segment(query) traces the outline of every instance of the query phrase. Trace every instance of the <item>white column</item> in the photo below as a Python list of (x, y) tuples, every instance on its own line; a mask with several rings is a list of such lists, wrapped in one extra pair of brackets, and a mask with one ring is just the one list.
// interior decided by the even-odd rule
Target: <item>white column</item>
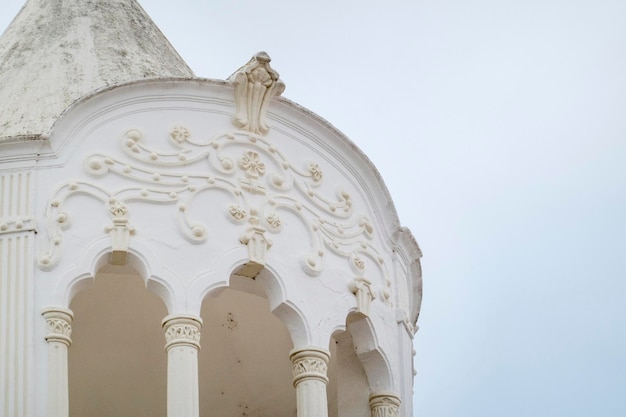
[(378, 393), (374, 393), (370, 395), (369, 401), (372, 417), (399, 417), (399, 409), (401, 402), (399, 397), (394, 392), (380, 392)]
[(48, 410), (47, 417), (69, 417), (68, 369), (68, 349), (71, 344), (71, 324), (73, 317), (72, 310), (53, 307), (44, 309), (42, 312), (47, 324), (47, 333), (45, 337), (48, 344)]
[(297, 417), (328, 417), (327, 393), (326, 389), (328, 382), (327, 371), (327, 367), (330, 356), (327, 350), (314, 347), (305, 347), (307, 348), (294, 349), (290, 354), (290, 358), (293, 364), (293, 384), (296, 389), (297, 401)]
[(188, 315), (170, 315), (163, 320), (166, 342), (165, 349), (168, 357), (167, 390), (167, 417), (199, 417), (198, 365), (197, 353), (200, 347), (200, 331), (202, 324), (201, 318)]

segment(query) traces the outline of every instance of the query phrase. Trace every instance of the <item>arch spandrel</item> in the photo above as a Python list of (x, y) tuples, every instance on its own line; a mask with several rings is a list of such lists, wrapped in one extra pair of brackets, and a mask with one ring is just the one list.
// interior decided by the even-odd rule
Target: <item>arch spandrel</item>
[[(392, 312), (411, 303), (398, 303), (396, 279), (410, 280), (408, 268), (394, 268), (394, 262), (406, 262), (395, 254), (394, 233), (399, 225), (387, 191), (371, 163), (354, 145), (323, 120), (285, 99), (274, 100), (267, 112), (269, 133), (244, 130), (232, 121), (236, 110), (235, 89), (226, 83), (207, 80), (162, 80), (128, 84), (96, 93), (73, 105), (57, 122), (49, 138), (55, 153), (43, 159), (37, 180), (39, 240), (38, 262), (41, 273), (76, 271), (78, 260), (88, 256), (86, 249), (100, 241), (113, 264), (127, 262), (128, 254), (148, 248), (157, 255), (158, 269), (168, 270), (180, 280), (181, 292), (173, 295), (171, 305), (189, 306), (189, 289), (203, 279), (225, 253), (237, 251), (248, 268), (243, 274), (254, 278), (264, 265), (281, 265), (288, 273), (285, 290), (292, 298), (307, 292), (320, 295), (315, 302), (323, 316), (324, 299), (332, 306), (336, 298), (353, 297), (353, 307), (368, 315), (371, 304), (381, 304), (375, 310)], [(210, 287), (210, 281), (199, 286)]]

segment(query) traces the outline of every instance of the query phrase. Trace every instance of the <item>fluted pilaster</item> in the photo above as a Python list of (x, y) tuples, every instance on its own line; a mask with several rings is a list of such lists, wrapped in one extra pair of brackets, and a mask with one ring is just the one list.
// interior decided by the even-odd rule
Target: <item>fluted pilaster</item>
[(32, 388), (34, 384), (32, 343), (33, 331), (33, 266), (34, 228), (32, 198), (32, 172), (5, 172), (0, 174), (0, 416), (27, 417), (34, 415)]

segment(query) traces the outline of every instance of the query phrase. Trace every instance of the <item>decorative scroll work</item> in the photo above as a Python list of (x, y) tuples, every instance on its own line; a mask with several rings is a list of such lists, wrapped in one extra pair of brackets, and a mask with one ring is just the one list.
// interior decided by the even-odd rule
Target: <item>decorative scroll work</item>
[[(70, 215), (64, 208), (64, 202), (69, 196), (77, 194), (87, 195), (103, 202), (112, 220), (112, 225), (105, 231), (111, 234), (113, 250), (123, 256), (135, 231), (128, 221), (133, 202), (155, 203), (175, 205), (178, 223), (184, 236), (193, 243), (203, 243), (209, 236), (209, 227), (203, 222), (191, 216), (189, 208), (200, 193), (217, 192), (231, 200), (221, 211), (231, 222), (248, 226), (243, 236), (232, 235), (248, 247), (251, 260), (262, 266), (271, 243), (267, 233), (279, 233), (286, 227), (281, 216), (287, 213), (299, 219), (309, 231), (310, 249), (302, 260), (303, 269), (310, 275), (318, 274), (322, 270), (324, 257), (327, 250), (348, 260), (357, 276), (363, 276), (367, 261), (378, 268), (384, 280), (382, 299), (387, 300), (391, 283), (381, 254), (372, 242), (374, 230), (369, 218), (354, 213), (352, 198), (346, 190), (340, 190), (334, 199), (318, 191), (325, 178), (322, 165), (312, 161), (293, 162), (273, 144), (261, 136), (243, 131), (224, 132), (205, 139), (196, 139), (186, 127), (176, 126), (169, 133), (168, 138), (172, 149), (166, 150), (152, 146), (138, 129), (131, 129), (123, 135), (121, 146), (127, 157), (119, 158), (100, 153), (91, 154), (85, 158), (83, 168), (95, 179), (63, 183), (54, 191), (46, 213), (49, 247), (39, 258), (39, 264), (44, 267), (52, 266), (61, 256), (63, 231), (70, 225)], [(106, 189), (98, 179), (112, 175), (123, 179), (125, 185), (115, 190)]]
[[(46, 209), (46, 217), (50, 248), (39, 256), (38, 263), (42, 268), (49, 268), (57, 262), (61, 254), (63, 231), (70, 226), (70, 215), (64, 208), (64, 203), (67, 198), (76, 194), (84, 194), (103, 202), (109, 214), (112, 218), (112, 223), (104, 229), (111, 236), (112, 255), (111, 262), (115, 265), (125, 265), (130, 236), (135, 234), (135, 228), (128, 222), (128, 209), (126, 205), (115, 197), (115, 193), (88, 181), (74, 181), (67, 183), (61, 184), (55, 191)], [(97, 163), (92, 162), (90, 169), (97, 167)]]
[(266, 52), (259, 52), (252, 57), (250, 61), (229, 77), (229, 81), (235, 88), (236, 114), (233, 121), (236, 127), (255, 133), (264, 135), (269, 132), (265, 117), (270, 101), (284, 91), (285, 85), (279, 78), (279, 74), (269, 66), (271, 59)]
[(401, 402), (398, 396), (392, 393), (386, 393), (374, 394), (371, 395), (369, 400), (371, 412), (372, 417), (398, 417), (399, 413), (399, 409)]

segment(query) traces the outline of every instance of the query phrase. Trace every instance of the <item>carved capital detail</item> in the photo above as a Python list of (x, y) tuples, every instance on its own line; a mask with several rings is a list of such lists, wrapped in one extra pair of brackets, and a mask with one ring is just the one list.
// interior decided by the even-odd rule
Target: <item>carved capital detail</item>
[(165, 350), (168, 351), (173, 347), (182, 345), (195, 347), (196, 349), (200, 349), (200, 330), (202, 325), (202, 321), (199, 317), (178, 315), (176, 316), (168, 316), (163, 321), (163, 327), (165, 331), (165, 337), (166, 341)]
[(328, 362), (330, 357), (327, 351), (313, 347), (291, 351), (290, 358), (293, 365), (292, 369), (293, 375), (293, 383), (296, 387), (302, 380), (311, 379), (322, 380), (326, 385), (328, 382), (327, 372), (328, 366)]
[(235, 88), (236, 113), (233, 122), (239, 128), (258, 134), (266, 135), (269, 131), (265, 118), (269, 104), (274, 97), (279, 95), (285, 90), (285, 84), (279, 78), (279, 74), (269, 66), (271, 59), (266, 52), (259, 52), (252, 57), (250, 61), (229, 77), (229, 81)]
[(62, 343), (69, 347), (71, 344), (71, 338), (70, 338), (72, 330), (71, 323), (73, 319), (73, 313), (69, 310), (58, 308), (47, 308), (42, 311), (42, 314), (46, 321), (47, 329), (45, 339), (48, 343), (55, 342)]
[[(137, 202), (170, 206), (182, 236), (193, 244), (202, 244), (211, 238), (211, 224), (220, 220), (215, 212), (219, 211), (231, 222), (238, 226), (248, 223), (245, 229), (237, 232), (240, 242), (248, 247), (249, 259), (243, 270), (236, 273), (254, 278), (266, 264), (266, 255), (271, 245), (270, 235), (281, 233), (298, 221), (308, 231), (301, 243), (305, 248), (298, 255), (303, 271), (312, 277), (321, 273), (330, 255), (344, 257), (355, 276), (382, 277), (375, 285), (376, 297), (387, 304), (392, 304), (390, 270), (384, 258), (385, 250), (375, 236), (375, 228), (366, 213), (358, 212), (350, 192), (339, 184), (324, 187), (326, 164), (308, 160), (294, 161), (267, 137), (244, 130), (208, 131), (196, 136), (185, 126), (174, 124), (158, 145), (158, 137), (146, 138), (138, 128), (128, 129), (120, 138), (121, 155), (95, 152), (84, 155), (83, 168), (88, 178), (60, 182), (50, 195), (43, 221), (46, 231), (39, 236), (49, 242), (42, 242), (38, 260), (39, 267), (44, 270), (52, 270), (62, 256), (65, 232), (71, 227), (72, 214), (65, 203), (75, 197), (94, 199), (104, 204), (102, 216), (109, 219), (105, 231), (111, 240), (112, 264), (124, 264), (135, 233), (133, 226), (134, 207)], [(224, 205), (198, 209), (198, 195), (218, 192), (228, 200)], [(110, 185), (118, 182), (123, 185), (115, 189)], [(335, 188), (335, 196), (328, 193), (329, 188)]]
[(370, 395), (369, 403), (372, 417), (398, 417), (399, 413), (399, 409), (401, 402), (400, 398), (395, 393), (387, 392), (383, 392)]

